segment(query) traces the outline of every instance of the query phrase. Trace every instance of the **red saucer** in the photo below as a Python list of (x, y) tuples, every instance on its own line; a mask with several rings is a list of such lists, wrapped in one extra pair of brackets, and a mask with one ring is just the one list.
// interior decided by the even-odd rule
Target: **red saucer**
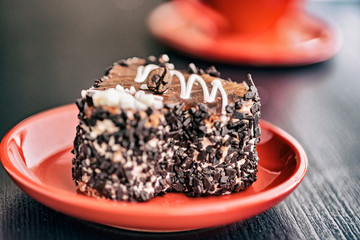
[(91, 198), (77, 193), (71, 177), (71, 166), (72, 154), (70, 153), (77, 123), (77, 110), (75, 105), (67, 105), (35, 115), (23, 121), (14, 127), (2, 140), (0, 146), (0, 158), (5, 169), (12, 179), (22, 190), (41, 203), (60, 212), (89, 221), (117, 227), (142, 231), (180, 231), (224, 225), (251, 217), (264, 211), (274, 206), (290, 194), (298, 185), (304, 177), (307, 169), (307, 157), (302, 147), (288, 134), (276, 127), (266, 122), (261, 122), (262, 131), (261, 142), (258, 146), (258, 152), (260, 157), (258, 179), (252, 186), (243, 192), (222, 196), (195, 198), (190, 198), (181, 193), (169, 193), (144, 203), (131, 203)]
[(148, 20), (148, 25), (152, 34), (166, 44), (179, 51), (179, 52), (206, 59), (231, 63), (236, 63), (256, 65), (277, 66), (290, 66), (305, 65), (325, 61), (332, 57), (339, 51), (341, 44), (341, 36), (340, 32), (318, 19), (303, 13), (295, 13), (283, 18), (279, 24), (268, 30), (256, 35), (233, 33), (227, 33), (217, 34), (208, 29), (208, 23), (206, 27), (201, 20), (194, 23), (191, 17), (186, 15), (181, 9), (181, 4), (188, 4), (187, 1), (178, 1), (174, 2), (168, 2), (161, 5), (152, 12)]

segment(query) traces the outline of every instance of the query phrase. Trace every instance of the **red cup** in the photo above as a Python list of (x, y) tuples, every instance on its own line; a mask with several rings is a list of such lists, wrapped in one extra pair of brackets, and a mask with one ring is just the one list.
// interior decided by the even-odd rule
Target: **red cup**
[(324, 61), (335, 55), (341, 47), (341, 36), (338, 31), (317, 18), (307, 14), (304, 8), (305, 0), (173, 0), (172, 2), (164, 3), (154, 10), (149, 19), (149, 26), (152, 33), (167, 44), (185, 53), (203, 58), (227, 62), (260, 65), (279, 66), (284, 65), (288, 66), (303, 65)]
[(297, 12), (301, 10), (303, 0), (175, 0), (178, 4), (182, 11), (190, 17), (194, 22), (197, 25), (211, 31), (221, 32), (223, 33), (227, 31), (233, 33), (249, 34), (263, 32), (270, 28), (281, 18), (286, 15), (295, 11)]

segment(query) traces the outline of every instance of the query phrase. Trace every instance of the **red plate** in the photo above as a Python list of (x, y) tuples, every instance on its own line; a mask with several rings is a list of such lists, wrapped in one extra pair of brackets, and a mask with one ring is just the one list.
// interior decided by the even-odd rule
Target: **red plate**
[(117, 227), (145, 231), (181, 231), (223, 225), (245, 219), (260, 213), (274, 206), (291, 193), (301, 181), (305, 175), (308, 163), (306, 155), (301, 145), (289, 135), (278, 128), (264, 121), (261, 122), (262, 132), (261, 142), (258, 146), (258, 152), (260, 157), (258, 179), (250, 188), (243, 192), (222, 196), (195, 198), (189, 198), (180, 193), (171, 193), (153, 199), (144, 203), (131, 203), (91, 198), (77, 193), (71, 177), (72, 143), (75, 133), (75, 128), (78, 121), (76, 116), (78, 111), (74, 105), (68, 105), (40, 113), (29, 118), (16, 125), (3, 139), (0, 146), (0, 155), (3, 166), (13, 180), (22, 190), (41, 203), (60, 212), (89, 221)]
[[(188, 11), (203, 11), (196, 8), (196, 1), (176, 1), (162, 4), (153, 11), (149, 17), (148, 26), (152, 34), (166, 44), (179, 51), (179, 52), (206, 59), (231, 63), (237, 63), (266, 66), (294, 66), (311, 64), (327, 60), (335, 55), (339, 50), (342, 43), (342, 39), (340, 31), (324, 22), (305, 13), (299, 12), (293, 13), (282, 20), (281, 23), (265, 31), (255, 34), (244, 34), (233, 32), (219, 32), (216, 22), (202, 21), (196, 21), (196, 17)], [(250, 25), (252, 20), (248, 20)]]

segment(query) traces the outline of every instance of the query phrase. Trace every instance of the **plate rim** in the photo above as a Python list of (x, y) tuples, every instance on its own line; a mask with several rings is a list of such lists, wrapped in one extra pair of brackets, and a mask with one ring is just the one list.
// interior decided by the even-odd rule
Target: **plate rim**
[[(280, 199), (278, 202), (290, 194), (300, 183), (305, 176), (308, 166), (308, 159), (305, 151), (298, 141), (285, 131), (266, 121), (262, 120), (260, 122), (261, 126), (266, 128), (280, 136), (293, 150), (296, 154), (297, 158), (297, 166), (292, 175), (284, 182), (264, 191), (251, 195), (241, 199), (228, 199), (225, 205), (215, 206), (211, 202), (206, 204), (204, 208), (197, 209), (194, 214), (194, 208), (187, 209), (181, 208), (171, 208), (171, 213), (164, 211), (164, 206), (151, 206), (143, 205), (141, 211), (137, 210), (139, 203), (119, 202), (103, 199), (95, 199), (78, 194), (70, 196), (69, 191), (51, 188), (36, 182), (25, 175), (13, 165), (7, 151), (8, 142), (13, 135), (30, 123), (46, 116), (71, 111), (75, 111), (76, 107), (75, 104), (69, 104), (40, 112), (25, 119), (14, 126), (2, 139), (0, 145), (0, 159), (3, 166), (9, 176), (17, 185), (21, 189), (31, 197), (55, 210), (86, 220), (88, 219), (73, 213), (64, 209), (56, 208), (38, 199), (40, 196), (45, 195), (47, 198), (55, 200), (60, 203), (82, 208), (86, 203), (86, 208), (93, 209), (98, 209), (98, 211), (111, 212), (118, 214), (129, 216), (134, 216), (134, 210), (136, 210), (136, 216), (141, 216), (150, 217), (155, 216), (161, 218), (190, 215), (206, 215), (209, 210), (220, 213), (225, 211), (234, 210), (243, 205), (250, 205), (265, 203), (273, 199)], [(126, 208), (114, 208), (114, 206), (122, 206), (126, 206)], [(268, 209), (266, 208), (251, 216), (255, 215)], [(181, 228), (174, 231), (190, 230)], [(140, 228), (140, 231), (152, 230)], [(276, 206), (274, 203), (271, 207)], [(102, 201), (100, 205), (98, 201)], [(89, 220), (94, 222), (94, 219)], [(102, 222), (97, 223), (107, 224)]]

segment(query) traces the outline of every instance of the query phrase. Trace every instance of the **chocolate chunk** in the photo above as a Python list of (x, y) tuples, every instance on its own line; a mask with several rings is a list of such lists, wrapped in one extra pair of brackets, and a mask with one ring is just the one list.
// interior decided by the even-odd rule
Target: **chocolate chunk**
[(217, 120), (214, 124), (214, 126), (218, 131), (220, 129), (221, 123), (218, 121)]
[(183, 149), (180, 148), (176, 150), (174, 154), (180, 157), (183, 157), (184, 153), (185, 153)]
[(93, 87), (98, 88), (96, 87), (100, 87), (101, 81), (102, 83), (101, 79), (96, 79), (94, 82)]
[(212, 148), (214, 147), (210, 145), (206, 147), (206, 152), (208, 153), (212, 153), (214, 148)]
[(191, 107), (189, 111), (190, 114), (193, 115), (195, 114), (196, 110), (196, 108), (192, 107)]
[(81, 177), (83, 173), (81, 169), (82, 168), (76, 168), (78, 169), (74, 170), (74, 174), (73, 175), (74, 179), (75, 179), (79, 180)]
[(222, 177), (221, 175), (220, 182), (221, 183), (226, 183), (228, 178), (227, 176), (223, 175)]
[(185, 104), (184, 102), (183, 104), (179, 104), (174, 106), (173, 112), (176, 116), (180, 117), (181, 116), (183, 112), (183, 108)]
[(93, 106), (93, 101), (92, 97), (94, 93), (87, 93), (86, 96), (86, 102), (88, 105), (89, 106)]
[[(206, 105), (202, 103), (200, 103), (199, 105), (198, 103), (199, 110), (202, 112), (206, 112)], [(200, 115), (202, 114), (201, 112)]]
[(194, 177), (192, 181), (194, 183), (191, 185), (195, 186), (198, 186), (202, 184), (201, 180), (196, 177)]
[(220, 75), (221, 75), (219, 71), (217, 71), (217, 69), (213, 66), (209, 67), (208, 70), (207, 68), (205, 72), (211, 76), (216, 77), (220, 77)]
[(233, 113), (235, 109), (235, 105), (234, 104), (230, 104), (226, 106), (225, 109), (227, 113)]
[(105, 182), (100, 180), (97, 180), (94, 185), (93, 188), (100, 192), (102, 192), (103, 189), (105, 185)]
[(207, 127), (205, 126), (201, 126), (198, 128), (202, 133), (206, 133), (207, 129)]
[(260, 137), (261, 131), (260, 127), (258, 126), (256, 126), (254, 131), (255, 133), (255, 137)]
[(162, 67), (154, 69), (150, 72), (146, 80), (146, 83), (149, 89), (150, 90), (154, 91), (156, 93), (162, 93), (166, 91), (169, 87), (172, 81), (172, 77), (170, 73), (169, 69)]
[(255, 92), (253, 93), (257, 92), (257, 88), (253, 85), (251, 86), (250, 87), (250, 91)]
[(82, 99), (77, 99), (76, 102), (76, 104), (80, 112), (82, 112), (84, 109), (84, 103)]
[(244, 117), (244, 113), (243, 113), (239, 111), (235, 111), (232, 116), (234, 118), (239, 119), (243, 119)]
[(221, 136), (224, 137), (229, 131), (227, 127), (225, 126), (224, 125), (221, 129)]
[(259, 124), (260, 118), (260, 112), (256, 112), (258, 113), (254, 114), (254, 124), (257, 125)]
[(252, 99), (255, 95), (255, 93), (253, 92), (247, 92), (244, 96), (245, 99), (247, 100)]
[(104, 69), (104, 75), (107, 76), (112, 69), (113, 67), (113, 65), (110, 66)]
[(184, 186), (179, 182), (176, 183), (171, 186), (176, 190), (176, 191), (181, 192), (184, 190)]
[(203, 161), (207, 160), (206, 159), (207, 153), (205, 151), (201, 151), (198, 155), (198, 160)]
[(209, 139), (211, 143), (217, 143), (217, 139), (216, 139), (212, 137), (208, 137), (208, 139)]
[(192, 121), (191, 117), (186, 118), (183, 122), (183, 126), (186, 127), (192, 122)]
[(128, 67), (129, 65), (127, 61), (128, 60), (120, 60), (114, 63), (116, 65), (125, 66), (123, 67)]
[(191, 158), (187, 157), (186, 157), (182, 164), (182, 167), (183, 165), (184, 169), (188, 169), (191, 165), (193, 161), (192, 160)]
[(105, 170), (107, 170), (111, 165), (111, 163), (107, 161), (102, 161), (100, 165), (100, 169)]
[(232, 141), (232, 137), (230, 137), (225, 141), (224, 146), (228, 147), (231, 143)]
[(217, 166), (220, 162), (221, 161), (217, 158), (215, 158), (213, 152), (212, 155), (209, 156), (209, 160), (211, 157), (211, 160), (210, 160), (213, 165), (213, 166)]
[(195, 150), (193, 147), (188, 147), (186, 151), (184, 152), (188, 155), (186, 156), (193, 157)]
[(140, 199), (143, 201), (145, 201), (149, 199), (150, 198), (148, 193), (147, 193), (144, 191), (143, 190), (140, 194)]
[(219, 159), (221, 159), (223, 155), (223, 151), (219, 148), (220, 149), (217, 149), (215, 156)]
[(146, 109), (146, 113), (149, 117), (153, 112), (153, 111), (150, 107)]
[(225, 168), (225, 175), (228, 176), (235, 175), (237, 173), (236, 169), (230, 168)]
[(213, 179), (217, 181), (217, 179), (218, 181), (221, 175), (219, 172), (215, 172), (214, 177), (213, 175)]
[(237, 110), (241, 109), (242, 105), (242, 100), (239, 100), (235, 102), (235, 109)]
[(259, 102), (260, 101), (260, 97), (258, 93), (259, 92), (256, 92), (253, 99), (254, 101)]
[(204, 177), (203, 180), (203, 184), (204, 182), (205, 189), (209, 190), (211, 186), (211, 182), (209, 178), (208, 177)]
[(227, 155), (226, 157), (225, 155), (224, 161), (225, 163), (229, 163), (231, 159), (229, 155)]
[(195, 194), (200, 195), (201, 194), (203, 190), (201, 186), (199, 185), (198, 185), (194, 187), (193, 190)]
[(194, 121), (198, 122), (202, 120), (201, 117), (202, 112), (200, 110), (194, 113), (194, 119), (195, 117)]
[(254, 114), (260, 110), (260, 106), (261, 106), (259, 102), (255, 102), (257, 103), (254, 103), (250, 110), (252, 110), (250, 111)]
[(203, 112), (201, 115), (203, 119), (206, 119), (210, 117), (210, 113), (208, 112)]
[(229, 129), (234, 129), (240, 126), (241, 124), (241, 122), (239, 121), (233, 121), (232, 119), (230, 120), (229, 121), (227, 127)]
[(251, 74), (247, 74), (248, 80), (250, 82), (250, 86), (255, 86), (254, 82), (252, 78)]
[(176, 123), (178, 121), (176, 117), (172, 114), (170, 116), (169, 114), (166, 118), (167, 122), (171, 124)]

